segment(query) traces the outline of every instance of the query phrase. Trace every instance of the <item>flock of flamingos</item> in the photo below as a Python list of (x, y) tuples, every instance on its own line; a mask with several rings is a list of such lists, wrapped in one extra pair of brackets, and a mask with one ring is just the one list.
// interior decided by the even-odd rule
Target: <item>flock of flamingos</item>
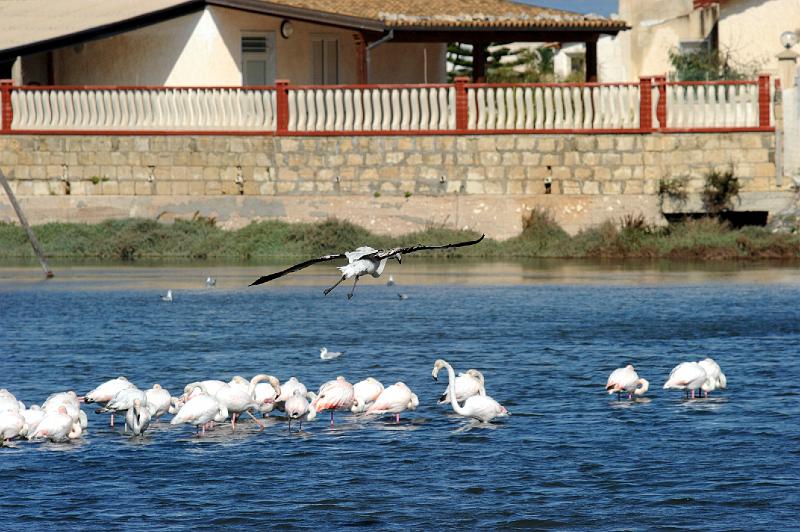
[[(282, 385), (276, 377), (260, 373), (249, 380), (238, 375), (229, 381), (207, 380), (187, 384), (181, 395), (176, 397), (158, 384), (147, 390), (141, 390), (123, 376), (109, 380), (81, 397), (71, 390), (50, 395), (42, 405), (26, 406), (6, 389), (0, 389), (0, 443), (5, 445), (15, 438), (64, 442), (80, 438), (88, 423), (87, 415), (81, 408), (81, 403), (98, 405), (97, 413), (109, 413), (112, 427), (116, 416), (124, 416), (126, 434), (142, 436), (152, 423), (168, 413), (172, 414), (171, 425), (187, 424), (197, 427), (199, 437), (218, 423), (230, 421), (232, 431), (236, 430), (236, 420), (246, 413), (263, 429), (264, 425), (253, 413), (259, 413), (266, 417), (276, 410), (284, 412), (291, 433), (291, 422), (312, 421), (318, 413), (329, 410), (330, 424), (334, 425), (334, 411), (349, 411), (357, 415), (373, 416), (393, 414), (399, 424), (401, 412), (415, 409), (419, 404), (418, 397), (401, 381), (386, 388), (372, 376), (353, 385), (341, 376), (322, 385), (317, 393), (311, 392), (293, 376)], [(441, 369), (446, 369), (449, 379), (448, 386), (438, 403), (449, 403), (457, 414), (486, 423), (510, 415), (506, 408), (486, 394), (483, 374), (474, 368), (457, 375), (449, 363), (440, 359), (433, 365), (432, 376), (436, 380)], [(726, 388), (726, 377), (714, 359), (707, 358), (698, 362), (683, 362), (673, 369), (663, 389), (682, 389), (693, 398), (700, 389), (707, 396), (711, 391)], [(609, 394), (628, 394), (629, 399), (643, 395), (649, 388), (648, 381), (639, 377), (632, 364), (612, 371), (605, 387)]]

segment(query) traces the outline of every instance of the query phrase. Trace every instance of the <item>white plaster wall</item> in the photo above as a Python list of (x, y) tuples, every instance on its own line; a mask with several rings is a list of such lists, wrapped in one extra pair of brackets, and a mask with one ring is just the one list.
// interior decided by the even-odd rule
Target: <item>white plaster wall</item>
[[(150, 85), (191, 86), (238, 85), (242, 83), (240, 38), (243, 32), (273, 32), (275, 37), (277, 79), (287, 79), (296, 84), (312, 83), (311, 46), (313, 35), (322, 34), (337, 37), (339, 44), (339, 83), (358, 83), (355, 31), (292, 20), (294, 31), (289, 40), (280, 37), (281, 18), (254, 14), (225, 8), (209, 7), (203, 11), (116, 36), (56, 50), (53, 56), (55, 84), (68, 85)], [(417, 83), (425, 80), (423, 49), (427, 48), (427, 78), (429, 82), (445, 82), (445, 44), (404, 44), (386, 43), (372, 52), (371, 83)], [(40, 64), (32, 55), (26, 62), (34, 68)], [(27, 63), (22, 61), (23, 72)]]
[(760, 71), (778, 75), (778, 62), (775, 56), (783, 50), (779, 40), (780, 34), (787, 30), (794, 31), (800, 29), (800, 0), (730, 0), (722, 3), (719, 24), (719, 39), (721, 49), (729, 51), (738, 62), (758, 66)]
[(612, 59), (608, 60), (605, 71), (623, 73), (627, 81), (636, 81), (639, 77), (665, 74), (672, 69), (669, 59), (669, 51), (678, 47), (681, 41), (699, 40), (705, 37), (711, 29), (710, 19), (714, 8), (694, 12), (692, 0), (619, 0), (619, 17), (628, 23), (632, 29), (619, 34), (614, 40), (619, 52), (618, 64), (614, 64)]

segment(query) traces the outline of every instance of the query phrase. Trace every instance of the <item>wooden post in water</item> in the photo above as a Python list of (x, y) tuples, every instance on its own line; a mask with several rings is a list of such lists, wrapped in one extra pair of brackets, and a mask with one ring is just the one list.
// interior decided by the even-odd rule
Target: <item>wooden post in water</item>
[(4, 188), (7, 195), (12, 206), (15, 210), (20, 222), (24, 229), (35, 252), (43, 270), (46, 278), (52, 278), (54, 275), (50, 269), (45, 259), (43, 251), (40, 245), (28, 223), (26, 218), (2, 170), (0, 168), (0, 184)]

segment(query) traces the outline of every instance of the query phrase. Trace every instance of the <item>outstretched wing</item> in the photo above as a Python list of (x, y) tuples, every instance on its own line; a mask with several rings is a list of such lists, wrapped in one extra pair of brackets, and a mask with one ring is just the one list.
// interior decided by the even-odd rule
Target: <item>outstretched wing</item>
[(259, 285), (275, 279), (300, 270), (317, 263), (324, 262), (346, 257), (345, 253), (340, 254), (326, 255), (321, 257), (308, 260), (285, 269), (259, 278), (254, 282), (250, 284), (250, 286)]
[(452, 248), (469, 246), (477, 244), (483, 240), (486, 235), (481, 235), (481, 237), (475, 240), (441, 245), (422, 245), (420, 244), (407, 247), (392, 248), (387, 250), (380, 250), (361, 258), (369, 258), (375, 260), (381, 260), (385, 258), (389, 258), (399, 254), (406, 254), (418, 251)]

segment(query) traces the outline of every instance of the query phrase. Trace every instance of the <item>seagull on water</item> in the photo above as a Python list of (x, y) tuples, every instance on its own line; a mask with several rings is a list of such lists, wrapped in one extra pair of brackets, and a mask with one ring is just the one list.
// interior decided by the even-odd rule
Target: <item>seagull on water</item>
[(342, 355), (342, 352), (336, 352), (330, 351), (325, 347), (320, 348), (320, 358), (323, 360), (329, 360), (337, 358)]
[(354, 283), (352, 289), (347, 295), (348, 299), (352, 298), (357, 283), (360, 277), (368, 274), (378, 278), (382, 273), (389, 259), (395, 259), (401, 264), (401, 255), (424, 250), (443, 249), (475, 245), (482, 241), (485, 235), (481, 235), (478, 239), (469, 241), (440, 245), (417, 245), (393, 248), (385, 250), (379, 250), (366, 246), (359, 247), (354, 251), (328, 255), (308, 260), (285, 269), (262, 277), (253, 282), (250, 286), (259, 285), (305, 268), (317, 263), (346, 258), (348, 259), (348, 264), (340, 267), (341, 277), (334, 285), (324, 290), (325, 296), (342, 282), (354, 277)]
[(395, 281), (392, 275), (390, 275), (388, 280), (386, 284), (388, 286), (393, 286), (395, 285)]
[(399, 299), (400, 300), (404, 300), (408, 299), (408, 295), (402, 293), (398, 293), (397, 295)]
[(161, 300), (165, 302), (172, 302), (173, 300), (172, 290), (168, 288), (166, 295), (161, 295)]

